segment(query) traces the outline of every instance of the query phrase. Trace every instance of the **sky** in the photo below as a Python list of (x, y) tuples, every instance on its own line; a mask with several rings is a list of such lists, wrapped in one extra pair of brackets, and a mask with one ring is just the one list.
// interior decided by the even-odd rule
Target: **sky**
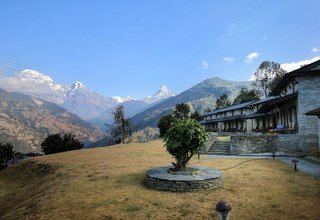
[(82, 82), (87, 88), (107, 96), (130, 96), (139, 98), (152, 94), (164, 84), (177, 93), (181, 92), (205, 79), (217, 76), (224, 79), (241, 81), (249, 79), (262, 61), (269, 60), (283, 64), (306, 60), (320, 56), (320, 21), (319, 16), (320, 0), (293, 1), (289, 0), (278, 1), (238, 0), (215, 1), (211, 0), (113, 0), (90, 1), (72, 0), (0, 0), (0, 73), (8, 75), (16, 73), (24, 69), (32, 69), (48, 75), (58, 83), (70, 84), (76, 81)]

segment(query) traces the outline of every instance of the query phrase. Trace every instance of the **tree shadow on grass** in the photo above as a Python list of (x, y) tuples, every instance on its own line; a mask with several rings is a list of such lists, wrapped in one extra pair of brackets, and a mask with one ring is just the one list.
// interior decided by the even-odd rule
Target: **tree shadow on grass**
[(53, 164), (43, 163), (30, 159), (31, 160), (26, 160), (12, 166), (0, 172), (0, 178), (1, 186), (5, 188), (9, 192), (0, 198), (0, 218), (19, 218), (20, 215), (31, 214), (31, 213), (36, 214), (38, 209), (38, 203), (43, 196), (48, 196), (48, 192), (51, 188), (55, 186), (56, 182), (55, 180), (57, 176), (56, 174), (59, 166)]

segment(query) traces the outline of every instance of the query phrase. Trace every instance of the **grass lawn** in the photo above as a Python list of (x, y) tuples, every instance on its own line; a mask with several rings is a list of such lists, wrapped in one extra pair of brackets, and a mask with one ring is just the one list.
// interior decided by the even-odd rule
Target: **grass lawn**
[(0, 172), (0, 218), (5, 219), (35, 218), (50, 219), (72, 218), (77, 219), (97, 218), (104, 219), (217, 219), (214, 209), (219, 199), (227, 198), (232, 206), (231, 219), (320, 219), (320, 182), (312, 177), (300, 172), (294, 172), (292, 168), (277, 160), (225, 159), (197, 159), (195, 156), (190, 164), (220, 168), (224, 176), (224, 187), (214, 191), (204, 191), (189, 193), (182, 193), (162, 192), (145, 188), (142, 183), (147, 169), (170, 164), (172, 160), (171, 156), (165, 152), (161, 141), (154, 141), (149, 143), (141, 144), (135, 143), (110, 147), (80, 150), (29, 159)]

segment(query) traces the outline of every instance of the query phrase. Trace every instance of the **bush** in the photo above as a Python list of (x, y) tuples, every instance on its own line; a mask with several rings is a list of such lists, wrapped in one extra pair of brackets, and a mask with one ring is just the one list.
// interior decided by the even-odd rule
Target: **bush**
[(159, 129), (151, 127), (147, 127), (144, 129), (133, 133), (131, 137), (131, 141), (136, 142), (143, 143), (151, 141), (156, 139), (159, 138)]
[(315, 157), (320, 158), (320, 149), (315, 147), (311, 149), (311, 155)]
[(67, 133), (62, 136), (60, 134), (56, 134), (50, 135), (43, 141), (41, 145), (42, 149), (45, 154), (50, 154), (80, 149), (84, 147), (82, 143), (78, 140), (76, 139), (74, 135), (70, 134)]
[(167, 150), (175, 159), (177, 163), (171, 163), (175, 166), (175, 170), (185, 170), (187, 165), (189, 161), (196, 152), (205, 144), (207, 137), (206, 131), (196, 120), (192, 119), (185, 119), (187, 120), (182, 120), (175, 123), (172, 126), (167, 132), (165, 136), (165, 146)]
[(6, 144), (0, 142), (0, 163), (6, 162), (7, 161), (13, 159), (14, 156), (13, 147), (10, 143), (6, 143)]

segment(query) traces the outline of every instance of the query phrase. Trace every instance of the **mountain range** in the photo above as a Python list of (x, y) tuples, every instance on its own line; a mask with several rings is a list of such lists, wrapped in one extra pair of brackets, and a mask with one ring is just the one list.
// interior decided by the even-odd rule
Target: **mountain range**
[[(64, 85), (55, 83), (53, 79), (43, 74), (33, 70), (27, 69), (17, 75), (9, 77), (0, 75), (1, 100), (0, 113), (1, 126), (0, 141), (8, 140), (18, 146), (22, 152), (31, 151), (39, 151), (41, 142), (46, 135), (54, 133), (63, 133), (70, 132), (74, 134), (81, 140), (87, 142), (93, 142), (106, 136), (100, 131), (106, 128), (105, 124), (112, 124), (112, 112), (120, 105), (124, 105), (126, 117), (130, 117), (135, 129), (139, 130), (148, 126), (156, 127), (157, 123), (161, 116), (169, 114), (173, 111), (175, 104), (183, 102), (189, 104), (192, 111), (196, 110), (203, 112), (208, 108), (213, 109), (217, 98), (222, 94), (227, 93), (232, 101), (237, 96), (242, 87), (251, 87), (250, 81), (239, 82), (224, 80), (216, 77), (205, 80), (195, 85), (183, 92), (177, 95), (170, 91), (166, 86), (162, 86), (156, 93), (139, 100), (129, 97), (118, 97), (120, 96), (107, 97), (92, 91), (85, 87), (82, 83), (77, 81), (71, 85)], [(100, 128), (93, 126), (91, 124), (98, 125)]]
[(215, 106), (215, 102), (218, 97), (225, 93), (228, 94), (229, 98), (232, 100), (237, 96), (242, 86), (243, 87), (251, 87), (251, 82), (247, 81), (232, 81), (224, 80), (218, 77), (214, 77), (203, 81), (198, 84), (179, 94), (154, 105), (147, 109), (137, 114), (131, 118), (137, 129), (141, 129), (148, 126), (156, 127), (159, 119), (164, 115), (169, 114), (173, 111), (174, 107), (177, 103), (187, 103), (191, 106), (191, 111), (198, 110), (196, 111), (204, 112), (206, 108), (213, 109)]
[(57, 133), (72, 133), (80, 140), (84, 142), (94, 142), (106, 136), (97, 127), (93, 126), (89, 123), (82, 120), (76, 115), (69, 112), (56, 104), (31, 96), (19, 93), (9, 92), (0, 88), (0, 142), (8, 142), (14, 145), (15, 150), (23, 153), (32, 152), (41, 152), (40, 146), (45, 137), (50, 134)]
[(52, 78), (35, 70), (25, 69), (18, 74), (13, 76), (1, 76), (0, 87), (8, 91), (21, 93), (40, 98), (47, 101), (52, 102), (61, 106), (85, 120), (92, 122), (97, 122), (102, 119), (106, 120), (105, 116), (107, 112), (114, 110), (116, 106), (122, 103), (126, 106), (126, 113), (131, 116), (142, 110), (147, 106), (175, 95), (166, 86), (162, 86), (159, 91), (152, 96), (148, 96), (141, 100), (137, 100), (130, 97), (121, 97), (117, 96), (111, 97), (104, 96), (88, 89), (82, 83), (77, 81), (71, 85), (64, 85), (56, 83)]

